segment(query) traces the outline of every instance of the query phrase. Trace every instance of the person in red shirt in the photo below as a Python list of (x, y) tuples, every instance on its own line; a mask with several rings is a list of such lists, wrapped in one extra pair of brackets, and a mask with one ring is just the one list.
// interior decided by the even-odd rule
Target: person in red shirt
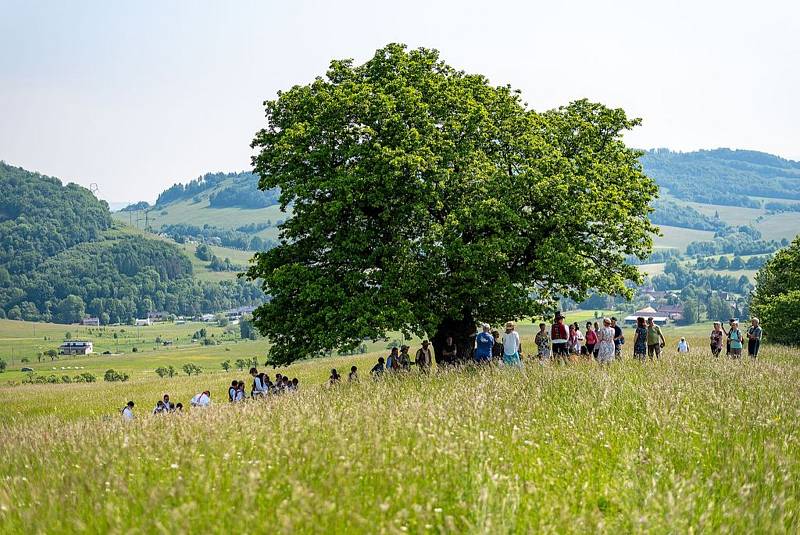
[(559, 310), (555, 316), (555, 323), (551, 326), (552, 356), (556, 359), (562, 359), (565, 363), (569, 355), (569, 334), (566, 326), (564, 323), (564, 317)]

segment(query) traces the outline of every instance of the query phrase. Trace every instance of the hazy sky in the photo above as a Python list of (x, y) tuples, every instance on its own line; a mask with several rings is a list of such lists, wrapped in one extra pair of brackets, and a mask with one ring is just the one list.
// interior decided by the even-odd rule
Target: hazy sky
[(328, 2), (280, 1), (72, 1), (0, 0), (0, 160), (85, 185), (98, 183), (100, 197), (113, 201), (151, 200), (168, 185), (208, 172), (249, 169), (253, 133), (264, 124), (262, 101), (275, 96), (276, 91), (323, 74), (331, 58), (367, 59), (374, 50), (390, 42), (438, 48), (447, 62), (466, 71), (486, 74), (494, 84), (510, 83), (521, 90), (530, 107), (543, 110), (583, 97), (622, 107), (645, 122), (627, 141), (636, 146), (687, 150), (725, 146), (762, 150), (800, 161), (800, 3), (796, 1), (530, 1), (332, 1)]

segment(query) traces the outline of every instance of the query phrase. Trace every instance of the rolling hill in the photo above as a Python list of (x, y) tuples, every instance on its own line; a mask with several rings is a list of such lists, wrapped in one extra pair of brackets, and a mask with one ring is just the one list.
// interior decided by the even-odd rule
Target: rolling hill
[[(793, 206), (800, 210), (800, 163), (757, 151), (718, 149), (683, 153), (659, 149), (644, 152), (641, 162), (646, 173), (655, 179), (661, 189), (660, 199), (656, 201), (651, 219), (661, 227), (663, 236), (656, 239), (656, 248), (675, 248), (684, 253), (691, 242), (712, 240), (715, 233), (744, 225), (754, 228), (767, 240), (790, 240), (800, 232), (800, 212), (792, 211)], [(214, 246), (235, 244), (230, 250), (259, 250), (269, 247), (278, 237), (278, 224), (290, 215), (280, 210), (277, 190), (262, 192), (257, 189), (257, 177), (251, 173), (210, 173), (184, 184), (176, 184), (161, 193), (155, 205), (144, 204), (131, 210), (113, 213), (114, 218), (131, 226), (147, 227), (154, 232), (172, 232), (171, 236), (181, 241), (174, 228), (179, 225), (197, 226), (193, 236), (190, 228), (183, 236), (198, 238), (197, 234), (206, 234), (200, 239)], [(242, 232), (239, 236), (225, 240), (207, 240), (215, 236), (222, 237), (225, 232)], [(268, 241), (255, 248), (248, 242), (255, 236)]]
[[(136, 231), (130, 227), (113, 222), (106, 203), (97, 199), (87, 190), (74, 184), (63, 186), (59, 180), (0, 162), (0, 300), (0, 317), (70, 323), (79, 321), (87, 314), (100, 318), (102, 323), (126, 322), (152, 311), (166, 311), (173, 314), (194, 315), (260, 302), (264, 295), (255, 285), (235, 278), (235, 273), (226, 273), (226, 280), (213, 281), (213, 277), (196, 276), (196, 260), (186, 248), (166, 239)], [(236, 259), (246, 263), (245, 255), (237, 251)]]

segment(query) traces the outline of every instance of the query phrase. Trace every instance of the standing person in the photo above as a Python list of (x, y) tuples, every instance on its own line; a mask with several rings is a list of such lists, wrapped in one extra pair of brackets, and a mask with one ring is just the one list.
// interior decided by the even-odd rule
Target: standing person
[(586, 331), (585, 340), (586, 338), (585, 352), (590, 358), (595, 356), (595, 349), (597, 342), (597, 336), (596, 329), (594, 329), (591, 322), (586, 322)]
[(549, 335), (546, 330), (546, 323), (539, 323), (539, 331), (536, 335), (534, 341), (537, 348), (537, 355), (541, 362), (549, 359), (550, 355), (550, 348), (551, 340)]
[(738, 321), (734, 321), (728, 333), (728, 337), (730, 344), (730, 357), (736, 359), (741, 358), (743, 343), (743, 336), (741, 330), (740, 332)]
[(447, 365), (451, 364), (455, 364), (458, 350), (457, 346), (454, 341), (452, 336), (448, 335), (446, 338), (445, 343), (442, 350), (443, 364)]
[(233, 380), (231, 384), (228, 388), (228, 392), (229, 402), (234, 402), (235, 400), (236, 395), (236, 391), (238, 387), (238, 382), (237, 380)]
[(615, 358), (622, 359), (622, 346), (625, 342), (623, 331), (621, 327), (617, 323), (616, 317), (611, 317), (611, 326), (614, 331)]
[(499, 330), (493, 330), (491, 334), (492, 334), (494, 340), (492, 348), (492, 359), (496, 362), (500, 362), (502, 359), (504, 349), (503, 348), (502, 339)]
[(400, 353), (398, 357), (398, 361), (400, 369), (406, 370), (410, 368), (411, 362), (410, 357), (408, 353), (409, 349), (409, 345), (402, 345), (400, 349)]
[(690, 351), (690, 348), (688, 342), (689, 341), (686, 341), (685, 337), (681, 337), (681, 338), (678, 344), (677, 349), (679, 353), (687, 353), (687, 355)]
[(755, 318), (751, 318), (751, 327), (747, 330), (748, 346), (748, 355), (753, 358), (757, 358), (760, 347), (760, 342), (762, 337), (763, 331), (760, 325), (759, 319), (754, 317)]
[(389, 355), (386, 360), (386, 371), (394, 371), (400, 368), (399, 358), (399, 352), (397, 347), (393, 347), (391, 350)]
[(478, 333), (475, 338), (474, 360), (478, 363), (488, 363), (492, 356), (492, 351), (494, 343), (494, 339), (490, 332), (490, 326), (484, 322), (482, 325), (482, 332)]
[(715, 321), (713, 325), (713, 329), (710, 335), (710, 346), (713, 357), (719, 357), (722, 349), (722, 342), (724, 335), (724, 333), (722, 329), (721, 322)]
[(552, 352), (553, 358), (558, 359), (566, 360), (569, 350), (569, 334), (564, 322), (564, 317), (559, 310), (556, 314), (554, 320), (555, 321), (551, 328)]
[(419, 367), (421, 371), (426, 372), (430, 369), (433, 361), (432, 354), (432, 349), (428, 340), (423, 340), (421, 347), (416, 353), (415, 360), (415, 364)]
[(645, 319), (642, 317), (637, 317), (637, 326), (634, 335), (634, 349), (633, 347), (634, 358), (643, 361), (646, 359), (648, 346), (648, 329), (645, 325)]
[(520, 366), (521, 362), (519, 353), (521, 349), (521, 344), (519, 334), (515, 330), (515, 324), (510, 321), (505, 324), (505, 333), (502, 340), (504, 349), (503, 362), (508, 365)]
[(134, 416), (133, 409), (135, 405), (133, 401), (129, 401), (126, 405), (121, 411), (121, 415), (124, 420), (133, 420)]
[(385, 361), (383, 357), (379, 357), (377, 363), (372, 367), (370, 371), (371, 375), (375, 378), (382, 376), (385, 370)]
[(358, 368), (354, 365), (353, 367), (352, 365), (350, 372), (348, 376), (348, 382), (352, 383), (354, 382), (358, 382), (358, 376), (357, 372)]
[(264, 375), (258, 373), (256, 368), (252, 367), (249, 372), (253, 379), (253, 383), (251, 393), (252, 398), (259, 397), (263, 397), (267, 393), (267, 389), (264, 378), (265, 379)]
[(731, 317), (728, 321), (729, 327), (727, 331), (722, 325), (722, 330), (727, 338), (726, 343), (726, 356), (729, 357), (731, 356), (731, 347), (730, 332), (734, 327), (734, 323), (738, 323), (737, 319)]
[(575, 333), (574, 332), (575, 342), (574, 347), (575, 353), (579, 355), (584, 353), (585, 349), (583, 346), (585, 339), (584, 335), (581, 331), (577, 322), (576, 321), (573, 325)]
[(206, 407), (211, 404), (211, 400), (210, 391), (207, 390), (202, 392), (195, 395), (190, 401), (190, 405), (194, 407)]
[(614, 330), (611, 325), (611, 320), (607, 318), (603, 318), (603, 326), (597, 333), (598, 340), (597, 347), (597, 360), (602, 364), (607, 364), (613, 361), (615, 357)]
[(647, 351), (650, 359), (659, 358), (661, 353), (662, 348), (666, 345), (662, 332), (659, 326), (655, 324), (654, 319), (651, 317), (647, 319)]
[(574, 353), (575, 345), (577, 341), (575, 328), (573, 324), (568, 325), (568, 353)]

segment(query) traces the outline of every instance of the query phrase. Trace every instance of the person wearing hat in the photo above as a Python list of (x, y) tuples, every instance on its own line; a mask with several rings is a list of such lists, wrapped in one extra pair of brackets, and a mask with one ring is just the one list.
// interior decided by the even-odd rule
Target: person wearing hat
[(564, 323), (564, 317), (560, 311), (555, 314), (554, 322), (551, 328), (552, 354), (554, 359), (563, 359), (565, 362), (569, 355), (569, 334), (567, 328)]
[(481, 363), (485, 363), (491, 361), (492, 351), (494, 340), (490, 332), (490, 326), (484, 322), (482, 325), (482, 332), (478, 333), (475, 338), (475, 346), (473, 355), (476, 362)]
[(505, 333), (502, 338), (503, 346), (503, 362), (508, 365), (520, 366), (521, 364), (520, 356), (521, 344), (519, 334), (515, 330), (515, 326), (514, 322), (510, 321), (505, 324)]
[(419, 367), (421, 371), (426, 371), (431, 368), (432, 362), (432, 351), (428, 340), (422, 340), (422, 346), (416, 353), (416, 357), (415, 364)]

